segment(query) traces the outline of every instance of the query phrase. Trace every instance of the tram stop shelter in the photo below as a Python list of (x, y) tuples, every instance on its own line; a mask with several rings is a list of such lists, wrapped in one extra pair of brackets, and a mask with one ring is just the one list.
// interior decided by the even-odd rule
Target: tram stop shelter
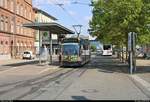
[[(58, 34), (56, 35), (67, 34), (73, 34), (75, 33), (71, 30), (57, 23), (53, 22), (51, 23), (29, 23), (23, 24), (23, 27), (32, 28), (30, 29), (38, 30), (39, 32), (39, 36), (40, 36), (40, 30), (41, 31), (49, 31), (49, 38), (50, 36), (49, 40), (50, 38), (49, 44), (50, 42), (50, 64), (52, 64), (52, 34)], [(39, 38), (39, 45), (40, 47), (38, 48), (41, 48), (41, 41), (40, 37)], [(41, 56), (39, 56), (39, 62), (41, 65)]]

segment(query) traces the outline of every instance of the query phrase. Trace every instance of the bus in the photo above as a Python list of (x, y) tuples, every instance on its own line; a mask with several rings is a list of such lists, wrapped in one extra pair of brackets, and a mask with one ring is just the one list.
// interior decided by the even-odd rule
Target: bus
[(68, 66), (70, 67), (81, 66), (89, 62), (90, 60), (90, 43), (88, 39), (78, 38), (80, 39), (76, 38), (65, 38), (62, 43), (61, 49), (62, 51), (61, 66)]
[(104, 44), (103, 47), (103, 51), (102, 55), (105, 56), (112, 56), (113, 55), (112, 46), (111, 44)]

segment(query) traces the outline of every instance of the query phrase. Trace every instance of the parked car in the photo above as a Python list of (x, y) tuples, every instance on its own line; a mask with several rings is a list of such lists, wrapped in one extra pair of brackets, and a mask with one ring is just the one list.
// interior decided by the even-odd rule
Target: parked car
[(25, 51), (23, 54), (23, 59), (34, 59), (35, 57), (35, 55), (31, 52), (33, 51)]
[(99, 49), (98, 49), (96, 53), (98, 55), (102, 55), (103, 51)]

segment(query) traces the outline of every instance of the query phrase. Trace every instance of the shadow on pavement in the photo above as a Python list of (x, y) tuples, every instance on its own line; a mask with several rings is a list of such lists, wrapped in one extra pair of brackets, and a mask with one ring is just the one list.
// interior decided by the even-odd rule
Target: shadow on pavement
[(39, 60), (32, 60), (30, 61), (26, 61), (17, 63), (9, 64), (2, 65), (2, 66), (13, 67), (17, 67), (27, 65), (32, 65), (43, 66), (48, 65), (59, 66), (59, 62), (57, 61), (53, 61), (52, 64), (49, 64), (49, 62), (45, 63), (43, 60), (41, 65), (39, 64)]
[(27, 65), (31, 65), (38, 64), (40, 62), (36, 60), (36, 61), (23, 62), (15, 63), (11, 64), (1, 65), (4, 66), (15, 67)]
[(137, 66), (137, 71), (135, 72), (139, 74), (146, 73), (150, 73), (150, 66)]
[(72, 99), (75, 100), (88, 100), (86, 97), (82, 96), (72, 96)]
[[(73, 67), (76, 68), (83, 68), (94, 69), (98, 69), (99, 72), (109, 73), (113, 73), (117, 72), (118, 73), (122, 73), (129, 74), (129, 67), (127, 63), (123, 63), (118, 60), (120, 59), (118, 59), (114, 56), (97, 56), (94, 58), (90, 60), (92, 61), (87, 64), (81, 67)], [(4, 66), (15, 67), (27, 65), (32, 65), (43, 66), (47, 65), (52, 66), (50, 65), (54, 66), (58, 66), (60, 65), (59, 61), (53, 61), (52, 64), (49, 64), (49, 62), (46, 64), (39, 65), (39, 61), (38, 60), (34, 60), (34, 61), (23, 62), (11, 64), (3, 65)], [(137, 66), (137, 71), (135, 73), (141, 74), (144, 73), (150, 73), (150, 66)]]
[[(118, 60), (120, 59), (118, 59), (114, 56), (96, 56), (96, 58), (92, 59), (92, 61), (87, 65), (83, 67), (87, 68), (86, 67), (90, 69), (98, 69), (99, 72), (109, 73), (113, 73), (117, 72), (118, 73), (122, 73), (129, 74), (129, 67), (128, 63), (123, 63)], [(138, 73), (138, 74), (141, 73), (141, 74), (144, 73), (150, 73), (150, 66), (137, 66), (137, 70), (136, 70), (135, 74)]]
[(117, 57), (111, 56), (96, 56), (96, 58), (92, 59), (90, 63), (89, 64), (84, 66), (86, 69), (86, 67), (90, 69), (98, 69), (99, 72), (109, 73), (113, 73), (117, 72), (120, 73), (124, 73), (128, 74), (129, 73), (128, 68), (128, 64), (120, 62), (119, 59), (115, 58)]
[(117, 72), (120, 73), (124, 73), (128, 74), (129, 73), (128, 66), (126, 65), (102, 65), (104, 66), (99, 66), (98, 68), (100, 72), (111, 73)]

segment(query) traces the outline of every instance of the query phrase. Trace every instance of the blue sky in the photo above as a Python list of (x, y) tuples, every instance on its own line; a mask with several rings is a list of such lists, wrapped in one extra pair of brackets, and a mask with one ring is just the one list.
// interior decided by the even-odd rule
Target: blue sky
[[(79, 24), (83, 25), (82, 29), (82, 33), (83, 35), (87, 35), (88, 33), (87, 29), (89, 28), (89, 24), (88, 26), (89, 21), (92, 17), (92, 12), (91, 14), (92, 9), (93, 8), (87, 5), (75, 4), (71, 3), (76, 1), (88, 4), (90, 4), (90, 0), (33, 0), (33, 6), (43, 10), (50, 14), (51, 15), (57, 18), (59, 23), (65, 26), (66, 27), (67, 27), (74, 31), (73, 27), (71, 26), (74, 25)], [(55, 5), (59, 3), (61, 4), (65, 4), (61, 7), (65, 8), (66, 11), (65, 11), (60, 7), (57, 5)]]

